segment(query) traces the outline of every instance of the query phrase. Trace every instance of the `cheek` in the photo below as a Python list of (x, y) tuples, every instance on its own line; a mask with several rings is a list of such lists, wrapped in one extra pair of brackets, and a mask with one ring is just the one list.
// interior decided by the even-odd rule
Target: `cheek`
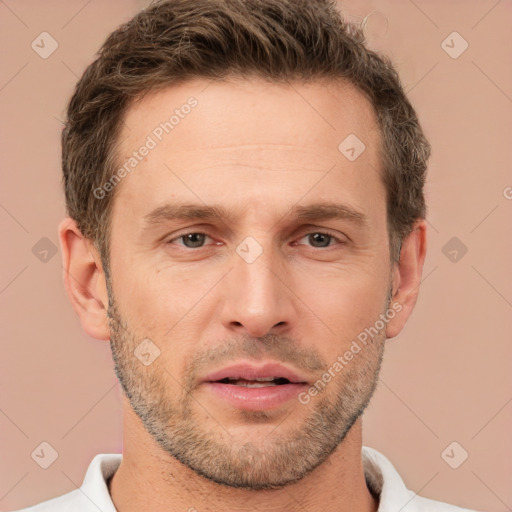
[(205, 311), (211, 301), (207, 300), (218, 278), (215, 272), (184, 271), (182, 267), (159, 269), (140, 266), (138, 271), (127, 273), (128, 278), (118, 280), (113, 290), (119, 307), (129, 324), (131, 333), (141, 340), (149, 338), (159, 347), (162, 353), (161, 361), (165, 363), (166, 368), (173, 369), (172, 373), (181, 374), (178, 368), (179, 363), (185, 364), (194, 348), (196, 341), (201, 339), (208, 322), (212, 321), (211, 309)]
[(301, 326), (307, 332), (322, 330), (334, 342), (328, 346), (337, 351), (348, 344), (367, 328), (373, 326), (385, 309), (389, 285), (389, 269), (383, 267), (375, 271), (370, 272), (367, 267), (341, 269), (321, 278), (310, 273), (308, 278), (302, 277), (298, 295), (309, 308), (305, 316), (308, 325)]
[(117, 296), (124, 300), (125, 311), (129, 311), (136, 318), (151, 318), (155, 320), (170, 322), (175, 317), (181, 317), (208, 289), (208, 280), (206, 274), (187, 269), (179, 265), (168, 265), (164, 267), (157, 265), (143, 264), (139, 261), (129, 269), (126, 265), (124, 272), (120, 269), (117, 276), (122, 276), (116, 280), (114, 290)]

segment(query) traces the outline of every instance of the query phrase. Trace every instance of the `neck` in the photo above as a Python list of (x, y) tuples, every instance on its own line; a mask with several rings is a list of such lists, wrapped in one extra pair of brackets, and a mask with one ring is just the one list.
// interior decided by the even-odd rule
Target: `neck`
[(297, 512), (307, 510), (313, 512), (377, 512), (378, 503), (366, 486), (361, 456), (362, 440), (362, 427), (361, 418), (356, 422), (344, 440), (330, 457), (303, 479), (280, 489), (258, 491), (227, 487), (210, 481), (196, 473), (160, 449), (128, 405), (125, 412), (123, 460), (109, 483), (109, 490), (116, 509), (120, 512), (144, 511), (150, 503), (152, 512), (175, 510), (199, 511), (204, 510), (221, 510), (228, 512), (255, 511), (259, 510)]

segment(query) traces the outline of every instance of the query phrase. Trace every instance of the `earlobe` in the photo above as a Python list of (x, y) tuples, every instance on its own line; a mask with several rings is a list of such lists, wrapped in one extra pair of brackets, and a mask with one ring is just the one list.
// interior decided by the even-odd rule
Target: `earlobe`
[(386, 329), (386, 338), (392, 338), (396, 336), (401, 332), (413, 310), (417, 300), (422, 276), (422, 272), (426, 254), (426, 222), (423, 220), (417, 222), (409, 235), (403, 240), (400, 255), (400, 261), (394, 264), (393, 275), (393, 296), (391, 300), (390, 307), (397, 313), (388, 323)]
[(74, 220), (68, 217), (61, 222), (58, 229), (62, 253), (64, 273), (64, 284), (71, 302), (80, 319), (83, 328), (87, 334), (94, 338), (102, 340), (109, 340), (110, 336), (108, 325), (108, 298), (105, 277), (99, 255), (92, 242), (83, 236)]

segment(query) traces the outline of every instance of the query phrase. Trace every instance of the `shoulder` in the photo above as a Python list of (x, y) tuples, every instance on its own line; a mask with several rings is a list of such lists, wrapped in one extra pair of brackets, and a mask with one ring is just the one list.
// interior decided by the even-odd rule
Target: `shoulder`
[(418, 512), (478, 512), (472, 509), (462, 508), (442, 502), (422, 497), (410, 491), (411, 495), (411, 504), (414, 500), (415, 509), (414, 510)]
[(399, 510), (402, 512), (476, 512), (476, 511), (459, 507), (445, 503), (422, 497), (407, 488), (401, 477), (389, 459), (375, 449), (363, 446), (362, 451), (362, 459), (366, 482), (368, 487), (372, 493), (379, 498), (379, 505), (378, 512), (393, 512)]
[(52, 499), (45, 501), (33, 506), (15, 511), (13, 512), (56, 512), (73, 510), (79, 512), (92, 511), (93, 509), (97, 512), (97, 508), (90, 500), (87, 504), (87, 501), (81, 490), (77, 489), (68, 493)]
[(121, 462), (122, 458), (122, 454), (98, 454), (92, 460), (88, 468), (81, 487), (74, 490), (68, 493), (27, 508), (21, 509), (13, 512), (58, 512), (62, 511), (85, 512), (98, 512), (99, 509), (103, 512), (116, 512), (108, 491), (107, 480), (115, 473)]

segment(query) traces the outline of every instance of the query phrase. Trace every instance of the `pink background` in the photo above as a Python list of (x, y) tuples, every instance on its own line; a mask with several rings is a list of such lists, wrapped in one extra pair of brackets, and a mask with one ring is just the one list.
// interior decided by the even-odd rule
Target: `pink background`
[[(379, 388), (365, 416), (364, 443), (383, 452), (394, 463), (409, 488), (427, 497), (481, 510), (501, 512), (512, 508), (512, 393), (510, 333), (512, 329), (511, 231), (512, 193), (512, 131), (511, 2), (488, 0), (472, 1), (410, 0), (354, 0), (341, 3), (348, 20), (365, 23), (370, 45), (393, 58), (433, 147), (427, 190), (429, 209), (429, 250), (417, 309), (402, 334), (389, 342)], [(60, 135), (65, 106), (74, 85), (108, 33), (145, 5), (146, 1), (62, 1), (8, 0), (0, 3), (0, 44), (3, 50), (0, 83), (2, 182), (0, 194), (0, 222), (3, 244), (0, 286), (2, 356), (0, 362), (0, 510), (9, 510), (38, 502), (79, 487), (94, 454), (122, 451), (120, 389), (115, 377), (108, 343), (92, 340), (82, 330), (63, 289), (60, 251), (41, 262), (31, 250), (51, 247), (45, 237), (58, 246), (57, 225), (64, 213), (60, 165)], [(470, 454), (458, 470), (447, 466), (440, 453), (455, 440)], [(30, 454), (45, 440), (58, 452), (58, 459), (45, 471), (35, 463)], [(60, 46), (48, 59), (42, 59), (30, 46), (42, 31), (50, 33)], [(455, 30), (470, 46), (455, 60), (445, 52), (441, 43)], [(443, 252), (443, 247), (454, 235), (467, 247), (468, 253), (454, 263)], [(463, 41), (447, 39), (449, 45), (458, 50)]]

